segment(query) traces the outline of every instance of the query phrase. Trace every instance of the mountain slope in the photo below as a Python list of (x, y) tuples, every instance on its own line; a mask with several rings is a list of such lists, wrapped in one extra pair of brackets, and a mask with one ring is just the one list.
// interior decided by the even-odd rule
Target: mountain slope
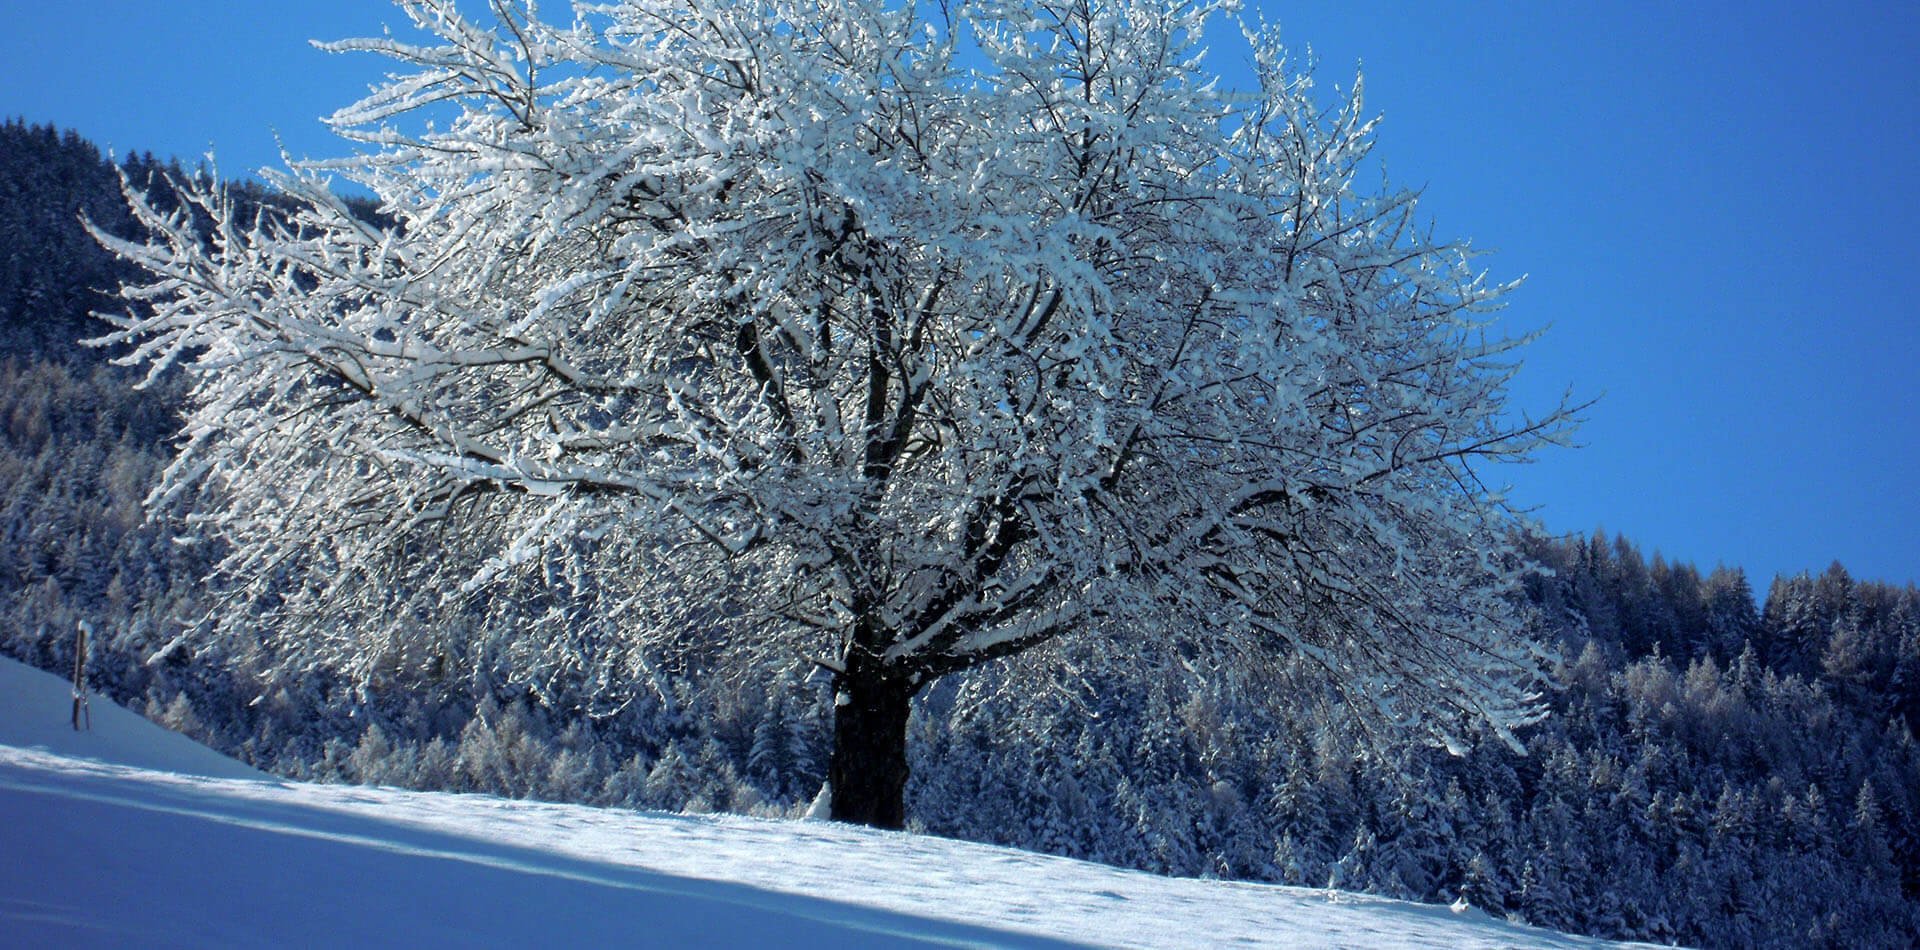
[(1584, 947), (1600, 943), (1507, 924), (1478, 913), (1326, 891), (1162, 877), (990, 846), (827, 824), (647, 813), (455, 795), (226, 777), (250, 771), (97, 699), (93, 702), (95, 735), (74, 736), (66, 720), (67, 687), (54, 677), (4, 662), (0, 676), (0, 853), (0, 944), (27, 946), (212, 946), (320, 943), (362, 946), (691, 945), (746, 946), (1153, 946)]
[(91, 730), (79, 733), (71, 728), (71, 685), (60, 678), (5, 657), (0, 657), (0, 745), (44, 750), (61, 756), (92, 759), (153, 770), (219, 778), (267, 779), (267, 774), (220, 754), (95, 695), (89, 703)]

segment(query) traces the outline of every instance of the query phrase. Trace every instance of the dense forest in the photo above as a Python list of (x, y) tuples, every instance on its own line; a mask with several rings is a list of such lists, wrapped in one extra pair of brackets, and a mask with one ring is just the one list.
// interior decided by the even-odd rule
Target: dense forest
[[(1411, 741), (1382, 741), (1309, 676), (1278, 676), (1265, 696), (1223, 695), (1201, 676), (1154, 682), (1112, 676), (1067, 646), (1018, 658), (1045, 687), (1020, 693), (983, 688), (984, 669), (924, 695), (914, 713), (910, 824), (928, 833), (989, 841), (1162, 872), (1343, 888), (1430, 901), (1464, 900), (1491, 913), (1572, 932), (1709, 946), (1909, 946), (1920, 938), (1920, 591), (1852, 578), (1843, 567), (1771, 581), (1761, 597), (1740, 569), (1670, 563), (1617, 536), (1528, 538), (1538, 570), (1527, 587), (1538, 639), (1556, 651), (1549, 718), (1525, 731), (1525, 757), (1489, 742), (1458, 755)], [(107, 232), (132, 236), (117, 183), (196, 174), (141, 154), (115, 165), (77, 135), (13, 120), (0, 127), (0, 533), (0, 651), (47, 669), (67, 669), (81, 620), (101, 631), (89, 670), (95, 687), (118, 701), (255, 764), (287, 776), (652, 808), (802, 815), (822, 784), (829, 698), (822, 672), (797, 659), (771, 694), (716, 688), (694, 664), (640, 662), (618, 704), (591, 683), (527, 679), (508, 655), (397, 657), (378, 689), (347, 689), (323, 672), (268, 674), (265, 652), (218, 656), (199, 648), (193, 625), (212, 605), (199, 584), (219, 552), (178, 509), (148, 520), (142, 503), (168, 460), (181, 390), (164, 376), (142, 389), (102, 351), (80, 345), (125, 272), (82, 229), (82, 215)], [(595, 590), (513, 591), (474, 623), (564, 622), (568, 610), (591, 610)], [(480, 688), (447, 689), (449, 662), (478, 668)], [(268, 191), (235, 185), (242, 200), (271, 205)]]

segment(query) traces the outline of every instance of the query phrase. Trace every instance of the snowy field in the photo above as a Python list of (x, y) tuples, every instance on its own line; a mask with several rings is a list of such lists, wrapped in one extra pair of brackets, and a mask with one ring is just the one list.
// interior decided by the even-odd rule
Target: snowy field
[(69, 688), (58, 678), (0, 660), (0, 947), (457, 946), (878, 947), (882, 946), (1141, 947), (1588, 947), (1608, 944), (1506, 924), (1479, 913), (1326, 891), (1160, 877), (995, 847), (820, 823), (646, 813), (395, 790), (291, 783), (266, 777), (96, 697), (91, 734), (71, 731)]

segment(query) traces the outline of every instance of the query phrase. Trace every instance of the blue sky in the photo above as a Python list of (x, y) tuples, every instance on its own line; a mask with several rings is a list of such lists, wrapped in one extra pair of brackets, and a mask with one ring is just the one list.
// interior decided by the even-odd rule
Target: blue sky
[[(1385, 115), (1378, 153), (1397, 182), (1426, 188), (1426, 212), (1442, 235), (1473, 238), (1495, 278), (1527, 277), (1505, 317), (1512, 332), (1551, 328), (1527, 353), (1518, 402), (1545, 410), (1567, 389), (1600, 399), (1580, 436), (1585, 447), (1492, 473), (1553, 532), (1618, 531), (1672, 559), (1745, 566), (1760, 591), (1774, 574), (1821, 569), (1838, 558), (1859, 578), (1920, 582), (1920, 287), (1920, 108), (1920, 5), (1904, 3), (1251, 3), (1248, 9), (1279, 23), (1291, 45), (1313, 47), (1328, 94), (1364, 63), (1368, 106)], [(372, 34), (405, 18), (384, 0), (259, 3), (253, 0), (71, 0), (13, 6), (0, 33), (0, 114), (73, 128), (103, 145), (195, 159), (213, 145), (225, 175), (276, 163), (275, 131), (297, 156), (341, 152), (317, 118), (355, 98), (386, 69), (377, 57), (323, 55), (304, 40)], [(1212, 62), (1231, 79), (1244, 78), (1244, 52), (1223, 32)]]

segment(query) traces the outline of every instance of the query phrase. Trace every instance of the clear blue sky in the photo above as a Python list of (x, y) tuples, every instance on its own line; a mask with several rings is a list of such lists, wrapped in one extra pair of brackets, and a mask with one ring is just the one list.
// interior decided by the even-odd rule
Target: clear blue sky
[[(1587, 446), (1493, 473), (1554, 532), (1588, 532), (1601, 525), (1676, 560), (1743, 565), (1762, 593), (1773, 574), (1822, 569), (1837, 558), (1859, 578), (1920, 582), (1920, 108), (1920, 5), (1909, 3), (1282, 3), (1251, 0), (1297, 46), (1313, 46), (1323, 86), (1346, 85), (1363, 62), (1369, 106), (1385, 115), (1379, 152), (1397, 181), (1426, 187), (1426, 209), (1442, 235), (1465, 236), (1498, 253), (1483, 260), (1498, 278), (1529, 275), (1506, 317), (1514, 331), (1552, 326), (1528, 354), (1520, 400), (1546, 409), (1565, 388), (1601, 397), (1580, 437)], [(304, 40), (372, 34), (405, 18), (383, 0), (70, 0), (11, 4), (0, 34), (0, 114), (71, 127), (102, 144), (194, 159), (212, 145), (229, 176), (276, 163), (275, 130), (297, 156), (343, 151), (316, 119), (359, 95), (386, 67), (377, 57), (322, 55)], [(1231, 76), (1243, 76), (1244, 54), (1223, 36), (1213, 63)]]

